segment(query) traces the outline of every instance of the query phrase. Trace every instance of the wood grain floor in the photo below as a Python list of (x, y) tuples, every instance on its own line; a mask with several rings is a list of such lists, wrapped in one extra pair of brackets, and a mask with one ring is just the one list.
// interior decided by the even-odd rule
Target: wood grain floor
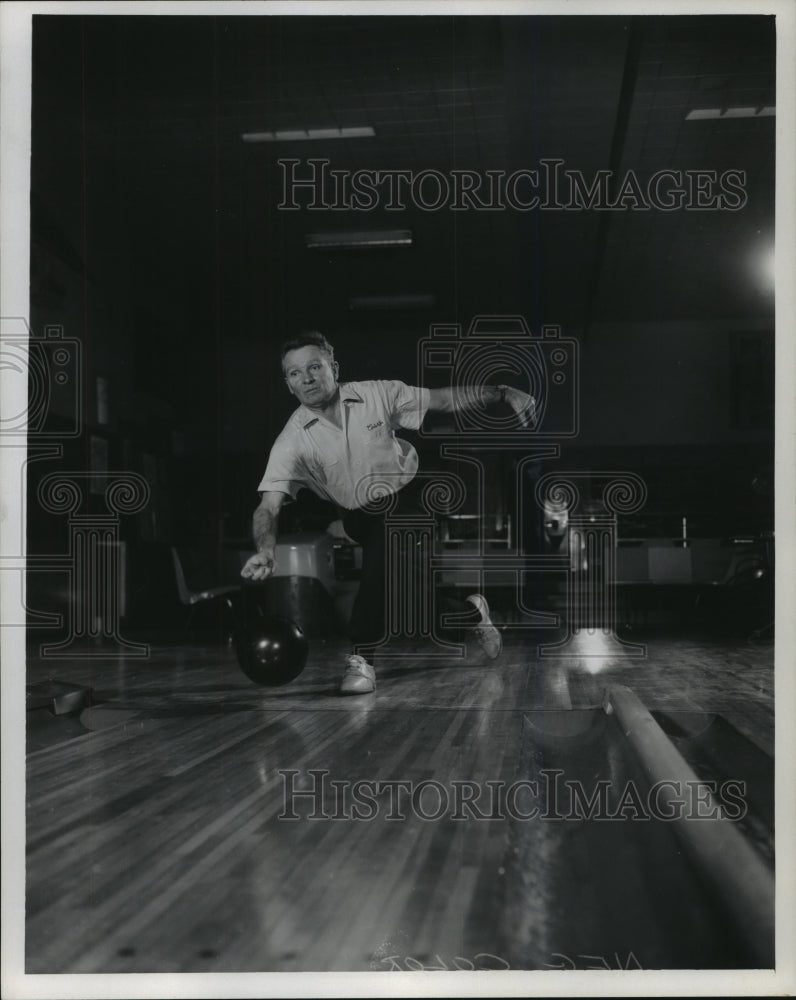
[[(504, 654), (498, 661), (427, 659), (420, 644), (403, 646), (404, 658), (380, 665), (377, 693), (350, 699), (336, 695), (343, 644), (315, 640), (305, 673), (285, 688), (257, 688), (241, 674), (232, 650), (222, 644), (154, 647), (147, 661), (64, 661), (56, 667), (29, 654), (29, 683), (52, 677), (92, 687), (94, 701), (80, 718), (84, 732), (66, 730), (27, 755), (27, 972), (319, 971), (410, 968), (421, 966), (521, 968), (583, 967), (586, 961), (649, 967), (716, 967), (744, 964), (743, 942), (735, 942), (661, 824), (621, 823), (551, 823), (433, 813), (458, 782), (510, 784), (557, 765), (584, 783), (606, 775), (618, 784), (635, 775), (620, 734), (600, 708), (606, 684), (627, 684), (653, 711), (724, 722), (738, 762), (773, 754), (773, 647), (693, 637), (648, 638), (645, 658), (624, 661), (603, 656), (540, 661), (533, 633), (506, 630)], [(429, 783), (416, 809), (395, 790), (404, 818), (394, 818), (383, 794), (371, 819), (352, 818), (351, 786), (367, 781)], [(542, 751), (533, 721), (562, 714), (591, 736), (574, 751), (555, 741)], [(286, 788), (307, 793), (318, 787), (324, 771), (324, 796), (293, 798), (297, 819), (286, 819)], [(770, 830), (757, 839), (770, 856)]]

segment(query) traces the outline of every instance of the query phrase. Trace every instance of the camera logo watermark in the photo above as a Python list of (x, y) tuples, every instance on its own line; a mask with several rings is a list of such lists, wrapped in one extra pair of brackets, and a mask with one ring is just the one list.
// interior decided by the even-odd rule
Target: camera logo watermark
[[(529, 394), (534, 400), (535, 419), (525, 427), (518, 423), (516, 415), (479, 406), (459, 405), (454, 412), (458, 439), (469, 438), (485, 443), (501, 444), (517, 435), (539, 439), (568, 439), (579, 433), (580, 366), (578, 341), (573, 338), (563, 337), (559, 326), (546, 325), (534, 336), (521, 315), (475, 316), (464, 334), (459, 324), (432, 324), (429, 337), (419, 341), (418, 365), (419, 385), (431, 387), (441, 381), (452, 388), (456, 399), (463, 404), (471, 403), (470, 395), (482, 386), (510, 377), (516, 387)], [(437, 439), (442, 434), (450, 436), (450, 431), (420, 427), (421, 435)]]
[(33, 337), (24, 318), (2, 318), (0, 357), (8, 399), (23, 401), (12, 409), (6, 407), (0, 418), (0, 442), (9, 445), (15, 438), (33, 443), (74, 438), (82, 434), (84, 423), (83, 374), (82, 346), (79, 341), (65, 336), (62, 326), (50, 325), (45, 328), (44, 337)]

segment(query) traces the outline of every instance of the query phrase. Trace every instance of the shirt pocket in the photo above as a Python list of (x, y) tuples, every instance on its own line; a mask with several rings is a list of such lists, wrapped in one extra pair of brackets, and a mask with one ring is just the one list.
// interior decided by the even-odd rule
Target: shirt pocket
[(342, 464), (339, 458), (327, 458), (317, 455), (312, 463), (312, 474), (316, 477), (318, 481), (326, 485), (335, 483), (339, 480), (342, 468)]

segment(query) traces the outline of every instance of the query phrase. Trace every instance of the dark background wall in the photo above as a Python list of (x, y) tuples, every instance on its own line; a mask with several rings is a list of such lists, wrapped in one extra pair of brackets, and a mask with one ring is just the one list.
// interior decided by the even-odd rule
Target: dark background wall
[[(650, 508), (678, 517), (686, 502), (752, 528), (772, 526), (772, 507), (749, 484), (773, 463), (773, 290), (762, 269), (773, 242), (774, 115), (757, 113), (774, 105), (775, 22), (772, 17), (77, 17), (34, 17), (31, 191), (31, 328), (37, 337), (52, 323), (81, 343), (85, 387), (83, 434), (66, 446), (65, 467), (90, 468), (100, 440), (110, 467), (141, 472), (154, 489), (149, 509), (125, 521), (123, 530), (134, 543), (167, 545), (180, 539), (211, 546), (244, 540), (270, 444), (292, 408), (278, 372), (278, 343), (301, 327), (321, 327), (336, 345), (344, 377), (417, 379), (417, 345), (434, 321), (467, 324), (475, 314), (522, 314), (534, 331), (552, 322), (581, 343), (581, 432), (562, 448), (561, 463), (574, 468), (629, 468), (651, 476)], [(280, 211), (283, 158), (326, 157), (334, 169), (515, 170), (557, 157), (589, 178), (599, 169), (646, 178), (658, 170), (744, 171), (745, 204), (737, 210), (553, 211), (326, 211)], [(305, 246), (309, 232), (383, 227), (411, 229), (412, 246), (323, 252)], [(373, 125), (374, 138), (251, 144), (240, 138), (247, 131)], [(28, 534), (32, 550), (58, 551), (64, 526), (32, 506)], [(427, 308), (362, 311), (351, 308), (357, 295), (429, 295)], [(511, 459), (491, 458), (490, 504), (510, 509)], [(691, 122), (692, 109), (752, 107), (753, 115)], [(419, 442), (427, 466), (439, 459), (433, 445)], [(55, 398), (50, 420), (64, 419)]]

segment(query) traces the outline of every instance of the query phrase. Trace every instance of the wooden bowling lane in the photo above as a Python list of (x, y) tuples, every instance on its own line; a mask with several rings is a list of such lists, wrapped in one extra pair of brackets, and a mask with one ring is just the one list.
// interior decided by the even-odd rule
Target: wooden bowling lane
[[(609, 678), (643, 690), (649, 707), (740, 713), (742, 699), (755, 745), (765, 745), (771, 725), (771, 648), (730, 651), (711, 644), (651, 644), (646, 660), (589, 673), (580, 664), (540, 663), (526, 637), (509, 635), (500, 661), (429, 659), (420, 647), (408, 647), (409, 657), (382, 664), (376, 694), (346, 699), (336, 695), (343, 646), (316, 642), (303, 675), (284, 689), (256, 688), (241, 674), (228, 647), (157, 648), (146, 663), (71, 663), (60, 668), (64, 678), (93, 687), (96, 705), (82, 714), (87, 733), (28, 755), (27, 964), (29, 972), (220, 971), (387, 969), (427, 964), (542, 967), (563, 944), (562, 901), (588, 909), (577, 936), (578, 947), (606, 948), (623, 934), (597, 936), (599, 901), (610, 890), (611, 878), (595, 875), (586, 862), (604, 856), (620, 866), (624, 897), (635, 899), (633, 885), (649, 884), (668, 901), (656, 917), (644, 916), (649, 936), (676, 922), (679, 904), (664, 893), (665, 873), (649, 859), (649, 845), (604, 843), (581, 832), (570, 855), (570, 838), (556, 839), (553, 827), (474, 817), (432, 816), (442, 793), (452, 797), (457, 783), (510, 782), (540, 766), (527, 737), (529, 711), (599, 712), (600, 694)], [(352, 818), (351, 787), (366, 781), (427, 783), (417, 811), (404, 808), (404, 818), (388, 818), (389, 795), (377, 797), (379, 808), (369, 820)], [(599, 740), (576, 766), (617, 775), (618, 746)], [(294, 799), (299, 819), (284, 819), (287, 782), (306, 795)], [(32, 681), (53, 670), (33, 658), (29, 663)], [(737, 693), (720, 680), (727, 669), (738, 673)], [(699, 959), (710, 963), (716, 951), (705, 944)], [(326, 771), (319, 795), (311, 771)]]
[[(184, 928), (185, 967), (196, 957), (189, 913), (206, 913), (201, 927), (213, 926), (212, 911), (221, 910), (239, 879), (225, 880), (231, 866), (239, 867), (240, 846), (257, 842), (258, 852), (249, 857), (257, 887), (282, 884), (282, 897), (316, 907), (314, 879), (303, 896), (297, 888), (306, 865), (297, 864), (296, 844), (303, 843), (303, 829), (292, 827), (287, 842), (276, 835), (284, 823), (262, 842), (263, 823), (278, 814), (279, 769), (339, 764), (341, 778), (348, 772), (346, 753), (368, 762), (372, 777), (397, 754), (397, 767), (412, 749), (416, 717), (408, 712), (392, 716), (389, 728), (369, 718), (376, 707), (375, 699), (342, 700), (336, 696), (337, 671), (329, 684), (322, 675), (323, 662), (286, 701), (283, 690), (266, 692), (240, 680), (223, 655), (210, 667), (204, 655), (197, 655), (193, 671), (181, 651), (170, 665), (168, 654), (159, 652), (152, 663), (130, 670), (116, 699), (83, 714), (88, 726), (99, 711), (106, 728), (30, 756), (28, 789), (29, 951), (34, 968), (106, 969), (108, 960), (125, 967), (175, 968), (175, 927)], [(120, 679), (117, 665), (104, 677), (75, 664), (69, 675), (93, 685), (98, 698), (109, 697), (111, 678)], [(462, 721), (453, 709), (442, 740), (436, 741), (427, 711), (421, 739), (443, 751), (457, 737)], [(249, 958), (257, 967), (281, 962), (259, 952)], [(239, 929), (231, 955), (241, 952), (245, 932)], [(266, 871), (259, 869), (259, 847), (266, 846)], [(280, 707), (299, 700), (307, 711)], [(207, 945), (201, 954), (218, 953), (218, 946)], [(477, 699), (471, 690), (465, 701), (472, 706)], [(479, 682), (493, 683), (488, 671)], [(101, 942), (86, 950), (86, 941)], [(267, 893), (254, 897), (258, 906)], [(122, 721), (113, 725), (114, 710)]]

